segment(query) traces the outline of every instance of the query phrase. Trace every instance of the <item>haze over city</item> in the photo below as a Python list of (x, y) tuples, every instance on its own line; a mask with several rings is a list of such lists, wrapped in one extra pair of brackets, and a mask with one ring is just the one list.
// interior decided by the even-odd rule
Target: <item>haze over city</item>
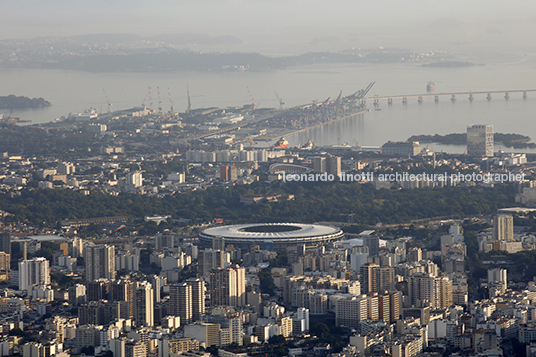
[(5, 12), (0, 25), (0, 338), (0, 357), (504, 357), (536, 357), (536, 63), (536, 1), (310, 0), (117, 0), (111, 1), (23, 0), (3, 2)]
[(536, 5), (529, 1), (452, 1), (438, 2), (417, 0), (407, 1), (359, 1), (339, 0), (330, 2), (298, 0), (286, 1), (205, 0), (199, 1), (82, 1), (24, 1), (10, 2), (7, 7), (9, 15), (0, 26), (2, 39), (50, 36), (68, 36), (92, 34), (132, 34), (151, 36), (162, 34), (195, 33), (206, 34), (210, 36), (235, 36), (243, 41), (242, 45), (218, 49), (224, 51), (256, 51), (266, 54), (294, 54), (311, 50), (341, 50), (349, 47), (389, 46), (439, 50), (455, 48), (464, 52), (468, 46), (474, 49), (508, 52), (513, 49), (534, 52), (533, 38), (536, 25)]

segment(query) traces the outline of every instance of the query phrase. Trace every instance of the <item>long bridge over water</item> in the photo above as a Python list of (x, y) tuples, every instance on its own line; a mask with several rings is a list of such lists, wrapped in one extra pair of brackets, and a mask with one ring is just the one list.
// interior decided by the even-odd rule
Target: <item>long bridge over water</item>
[(387, 105), (392, 105), (395, 98), (396, 99), (402, 99), (402, 104), (408, 104), (410, 98), (417, 98), (417, 103), (422, 104), (425, 97), (433, 97), (435, 102), (439, 102), (440, 97), (449, 97), (452, 102), (456, 101), (458, 96), (468, 96), (468, 101), (473, 101), (475, 95), (486, 95), (486, 100), (491, 101), (494, 94), (504, 94), (504, 99), (506, 100), (510, 99), (510, 94), (515, 93), (521, 93), (523, 99), (527, 99), (529, 92), (536, 92), (536, 89), (516, 89), (512, 90), (479, 91), (452, 92), (417, 94), (405, 95), (379, 96), (369, 97), (361, 99), (361, 103), (366, 104), (371, 101), (375, 107), (379, 106), (382, 100), (387, 100)]
[[(393, 105), (395, 99), (401, 99), (404, 105), (408, 104), (410, 98), (417, 98), (417, 103), (422, 104), (425, 97), (433, 97), (435, 103), (439, 102), (441, 97), (449, 97), (450, 101), (455, 103), (459, 96), (466, 96), (471, 103), (477, 95), (486, 95), (486, 100), (491, 101), (494, 95), (501, 94), (505, 100), (510, 99), (510, 94), (520, 93), (523, 99), (528, 99), (528, 92), (536, 92), (536, 89), (517, 89), (509, 90), (475, 91), (451, 92), (434, 93), (430, 92), (422, 94), (405, 94), (386, 96), (381, 96), (365, 97), (375, 82), (371, 82), (364, 90), (361, 90), (347, 97), (342, 98), (342, 103), (348, 106), (354, 112), (348, 113), (344, 116), (339, 116), (334, 120), (339, 120), (345, 118), (361, 114), (367, 111), (366, 106), (369, 102), (373, 103), (374, 107), (379, 107), (382, 100), (387, 100), (388, 106)], [(324, 103), (317, 103), (315, 102), (296, 106), (282, 111), (274, 109), (268, 110), (253, 120), (242, 122), (220, 130), (212, 131), (190, 138), (184, 139), (187, 141), (204, 139), (208, 137), (220, 135), (234, 131), (246, 126), (258, 123), (265, 120), (268, 120), (284, 112), (289, 112), (296, 109), (301, 110), (316, 108), (322, 108), (329, 104), (336, 106), (341, 103), (341, 94), (337, 99), (330, 101), (329, 97)], [(334, 119), (317, 124), (322, 125), (332, 121)], [(310, 129), (310, 127), (298, 130), (299, 131)]]

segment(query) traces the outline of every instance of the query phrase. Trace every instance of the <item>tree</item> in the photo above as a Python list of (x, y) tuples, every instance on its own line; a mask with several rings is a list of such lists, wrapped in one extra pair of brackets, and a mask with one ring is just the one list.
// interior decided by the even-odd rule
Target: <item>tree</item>
[(16, 328), (9, 330), (9, 335), (12, 336), (18, 336), (23, 337), (27, 336), (27, 335), (24, 331), (19, 328)]
[(315, 335), (321, 338), (323, 338), (327, 337), (330, 333), (330, 329), (326, 324), (322, 323), (317, 323), (312, 327), (311, 332)]
[(260, 283), (260, 288), (262, 293), (269, 294), (270, 296), (274, 295), (274, 291), (276, 288), (276, 286), (274, 282), (272, 277), (270, 268), (265, 268), (260, 271), (258, 275)]
[(80, 350), (81, 353), (84, 354), (92, 356), (94, 355), (94, 350), (95, 350), (94, 346), (89, 346), (85, 347), (82, 347)]
[(282, 335), (274, 335), (268, 339), (268, 343), (271, 344), (282, 344), (286, 342), (286, 338)]

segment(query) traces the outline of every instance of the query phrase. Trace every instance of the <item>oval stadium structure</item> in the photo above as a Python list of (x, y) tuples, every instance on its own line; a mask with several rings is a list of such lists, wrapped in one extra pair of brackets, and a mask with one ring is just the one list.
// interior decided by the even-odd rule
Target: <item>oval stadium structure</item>
[(343, 239), (344, 235), (343, 231), (338, 228), (329, 226), (313, 224), (277, 223), (257, 223), (255, 224), (245, 224), (214, 227), (206, 229), (199, 234), (200, 243), (204, 246), (208, 247), (212, 247), (212, 239), (219, 237), (224, 238), (226, 244), (230, 244), (243, 249), (247, 249), (254, 245), (276, 249), (285, 249), (286, 247), (304, 244), (308, 245), (315, 244), (322, 244)]

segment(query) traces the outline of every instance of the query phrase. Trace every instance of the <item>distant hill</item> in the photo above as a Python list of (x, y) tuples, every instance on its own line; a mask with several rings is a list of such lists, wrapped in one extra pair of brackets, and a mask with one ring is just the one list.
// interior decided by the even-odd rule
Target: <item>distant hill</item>
[(23, 96), (7, 95), (9, 96), (0, 96), (0, 109), (9, 109), (11, 110), (16, 109), (37, 108), (42, 107), (46, 107), (51, 105), (51, 103), (42, 98), (31, 98)]
[[(410, 50), (397, 48), (358, 48), (337, 52), (312, 52), (291, 56), (268, 56), (258, 53), (241, 53), (232, 50), (243, 42), (239, 37), (225, 35), (213, 36), (201, 33), (179, 33), (177, 34), (163, 34), (147, 37), (129, 34), (94, 34), (66, 37), (45, 37), (26, 39), (12, 39), (0, 40), (0, 68), (30, 68), (76, 70), (96, 72), (110, 72), (133, 71), (137, 72), (154, 71), (194, 70), (203, 71), (264, 71), (316, 64), (353, 63), (393, 63), (422, 61), (423, 62), (435, 61), (443, 66), (456, 66), (456, 62), (442, 61), (453, 56), (433, 53), (423, 56)], [(332, 43), (338, 40), (332, 37), (319, 37), (312, 41), (319, 43)]]

